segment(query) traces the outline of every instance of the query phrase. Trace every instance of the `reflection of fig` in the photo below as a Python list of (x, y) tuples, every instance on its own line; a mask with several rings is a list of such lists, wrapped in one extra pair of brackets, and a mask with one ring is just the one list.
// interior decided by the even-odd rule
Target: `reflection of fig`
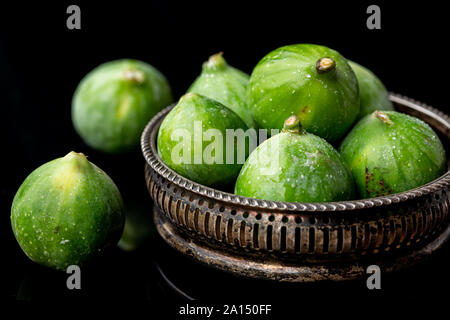
[(355, 73), (358, 80), (360, 97), (360, 105), (361, 109), (359, 117), (360, 119), (366, 115), (371, 113), (376, 110), (394, 110), (393, 106), (389, 98), (388, 92), (383, 84), (380, 80), (376, 75), (366, 68), (354, 62), (347, 60)]
[[(227, 130), (233, 131), (237, 129), (247, 130), (247, 126), (238, 115), (215, 100), (193, 93), (188, 93), (182, 97), (178, 103), (163, 120), (158, 135), (158, 153), (167, 166), (188, 179), (209, 186), (223, 187), (234, 182), (244, 161), (248, 152), (245, 143), (238, 149), (237, 139), (228, 139), (231, 144), (226, 143)], [(239, 154), (243, 156), (242, 161), (238, 161)]]
[(122, 152), (138, 147), (141, 132), (150, 119), (158, 112), (172, 102), (172, 98), (170, 88), (164, 76), (152, 66), (136, 60), (118, 60), (101, 65), (89, 73), (80, 83), (73, 97), (72, 110), (72, 118), (75, 129), (89, 146), (105, 152)]
[(79, 265), (93, 256), (107, 246), (116, 244), (123, 230), (124, 214), (122, 199), (118, 189), (114, 183), (101, 169), (89, 162), (83, 154), (71, 152), (64, 157), (56, 159), (45, 164), (38, 168), (29, 175), (20, 187), (15, 196), (11, 210), (11, 218), (12, 226), (15, 236), (21, 247), (30, 259), (40, 264), (54, 268), (64, 270), (70, 265)]
[(201, 74), (194, 82), (187, 92), (197, 93), (218, 101), (233, 111), (244, 120), (248, 127), (254, 127), (254, 122), (246, 101), (246, 91), (249, 79), (248, 75), (241, 71), (228, 65), (222, 55), (221, 52), (210, 57), (208, 61), (203, 64)]
[(304, 129), (331, 142), (339, 140), (351, 126), (359, 114), (359, 97), (357, 80), (354, 73), (344, 57), (334, 50), (319, 45), (303, 44), (282, 47), (273, 51), (264, 57), (257, 65), (252, 72), (248, 88), (248, 104), (257, 126), (268, 129), (281, 129), (285, 119), (292, 115), (296, 115), (300, 120)]
[(352, 177), (336, 150), (322, 138), (308, 133), (301, 128), (298, 120), (295, 116), (291, 116), (286, 121), (282, 132), (265, 141), (252, 152), (243, 167), (236, 182), (235, 193), (239, 195), (267, 200), (297, 202), (317, 202), (347, 200), (353, 196), (354, 188)]
[(139, 206), (130, 202), (125, 202), (129, 205), (126, 206), (126, 217), (125, 224), (122, 236), (118, 244), (121, 249), (127, 251), (131, 251), (135, 250), (143, 243), (153, 234), (155, 233), (155, 227), (153, 221), (153, 215), (151, 210), (147, 207)]
[(376, 111), (360, 120), (344, 140), (340, 147), (341, 155), (352, 171), (360, 195), (364, 198), (381, 196), (404, 191), (426, 184), (444, 173), (446, 166), (445, 152), (439, 138), (427, 124), (414, 117), (393, 111)]

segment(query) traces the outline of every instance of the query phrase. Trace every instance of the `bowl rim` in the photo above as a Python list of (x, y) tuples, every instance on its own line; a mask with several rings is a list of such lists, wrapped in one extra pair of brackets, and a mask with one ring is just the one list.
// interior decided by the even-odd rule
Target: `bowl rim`
[[(252, 209), (295, 211), (307, 212), (324, 211), (349, 211), (396, 204), (417, 198), (437, 191), (446, 187), (450, 184), (450, 169), (436, 179), (422, 186), (409, 190), (385, 196), (365, 199), (358, 199), (345, 201), (304, 203), (298, 202), (284, 202), (251, 198), (230, 193), (199, 184), (182, 176), (174, 171), (164, 164), (157, 152), (156, 141), (157, 132), (164, 116), (175, 106), (175, 102), (162, 110), (152, 118), (146, 126), (141, 136), (141, 150), (148, 166), (161, 176), (181, 188), (185, 189), (190, 192), (232, 205), (248, 207)], [(390, 99), (392, 102), (406, 106), (432, 118), (444, 126), (450, 133), (450, 117), (441, 111), (425, 104), (399, 94), (390, 92)]]

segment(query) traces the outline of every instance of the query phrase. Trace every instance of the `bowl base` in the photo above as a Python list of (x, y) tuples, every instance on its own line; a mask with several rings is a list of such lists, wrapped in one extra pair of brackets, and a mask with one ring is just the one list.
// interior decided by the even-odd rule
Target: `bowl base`
[(415, 265), (425, 260), (442, 247), (450, 237), (450, 225), (435, 239), (424, 247), (409, 253), (392, 257), (388, 259), (374, 256), (371, 260), (316, 264), (298, 264), (287, 263), (275, 260), (265, 259), (258, 260), (244, 255), (232, 254), (223, 250), (209, 247), (182, 232), (166, 219), (164, 214), (155, 205), (154, 214), (155, 224), (160, 235), (171, 247), (194, 260), (208, 266), (242, 277), (289, 282), (301, 282), (333, 281), (356, 280), (368, 276), (366, 269), (370, 265), (377, 265), (382, 272), (392, 272)]

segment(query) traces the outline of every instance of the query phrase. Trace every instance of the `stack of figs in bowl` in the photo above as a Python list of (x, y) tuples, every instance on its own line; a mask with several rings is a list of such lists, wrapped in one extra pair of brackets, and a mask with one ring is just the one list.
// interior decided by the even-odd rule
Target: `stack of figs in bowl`
[(345, 58), (335, 50), (320, 45), (298, 44), (281, 47), (264, 56), (249, 75), (227, 64), (221, 53), (213, 55), (204, 63), (200, 74), (181, 98), (155, 116), (143, 132), (141, 142), (146, 163), (146, 180), (149, 191), (156, 204), (155, 219), (159, 232), (170, 245), (200, 262), (243, 276), (296, 282), (353, 279), (365, 275), (367, 266), (375, 264), (383, 271), (393, 271), (422, 260), (444, 244), (448, 236), (448, 185), (450, 180), (447, 171), (446, 146), (450, 138), (450, 124), (447, 116), (432, 108), (404, 97), (390, 94), (372, 71)]

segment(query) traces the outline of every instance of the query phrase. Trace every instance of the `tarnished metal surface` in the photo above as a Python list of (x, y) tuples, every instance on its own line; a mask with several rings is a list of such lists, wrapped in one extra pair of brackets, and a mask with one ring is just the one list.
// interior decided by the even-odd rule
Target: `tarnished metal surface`
[[(169, 236), (178, 235), (177, 249), (185, 252), (181, 244), (191, 238), (202, 253), (211, 250), (220, 261), (219, 265), (233, 264), (234, 259), (241, 261), (242, 268), (230, 271), (252, 276), (251, 272), (260, 272), (253, 263), (270, 260), (272, 265), (263, 264), (278, 275), (284, 272), (286, 281), (300, 281), (299, 277), (307, 281), (320, 280), (324, 264), (335, 265), (335, 280), (353, 277), (361, 271), (357, 266), (359, 262), (376, 257), (377, 262), (411, 255), (434, 241), (449, 225), (449, 194), (450, 172), (422, 187), (398, 194), (377, 198), (353, 201), (320, 203), (287, 203), (259, 200), (238, 196), (203, 186), (182, 177), (164, 165), (157, 154), (155, 140), (160, 123), (170, 110), (170, 106), (157, 115), (146, 128), (142, 136), (142, 149), (146, 162), (146, 180), (148, 189), (157, 206), (161, 209), (161, 221), (160, 233), (170, 243)], [(398, 110), (421, 118), (430, 124), (441, 135), (445, 146), (450, 140), (450, 125), (449, 118), (437, 110), (403, 97), (392, 94), (391, 98)], [(314, 274), (304, 275), (298, 268), (307, 264), (315, 264)], [(283, 263), (289, 263), (294, 269), (287, 268)], [(199, 261), (202, 255), (199, 251), (196, 256)], [(301, 273), (290, 276), (290, 272)]]
[(405, 267), (410, 267), (428, 258), (446, 242), (450, 235), (450, 226), (431, 242), (422, 248), (408, 253), (385, 257), (378, 255), (369, 256), (354, 260), (329, 261), (320, 263), (294, 262), (288, 262), (264, 255), (249, 257), (245, 252), (235, 253), (217, 247), (205, 245), (202, 241), (181, 231), (173, 224), (166, 220), (166, 215), (156, 206), (154, 212), (155, 223), (160, 234), (173, 248), (195, 260), (203, 264), (226, 272), (245, 277), (287, 282), (304, 282), (354, 280), (367, 276), (366, 270), (368, 265), (378, 265), (383, 272), (391, 272), (399, 270)]

